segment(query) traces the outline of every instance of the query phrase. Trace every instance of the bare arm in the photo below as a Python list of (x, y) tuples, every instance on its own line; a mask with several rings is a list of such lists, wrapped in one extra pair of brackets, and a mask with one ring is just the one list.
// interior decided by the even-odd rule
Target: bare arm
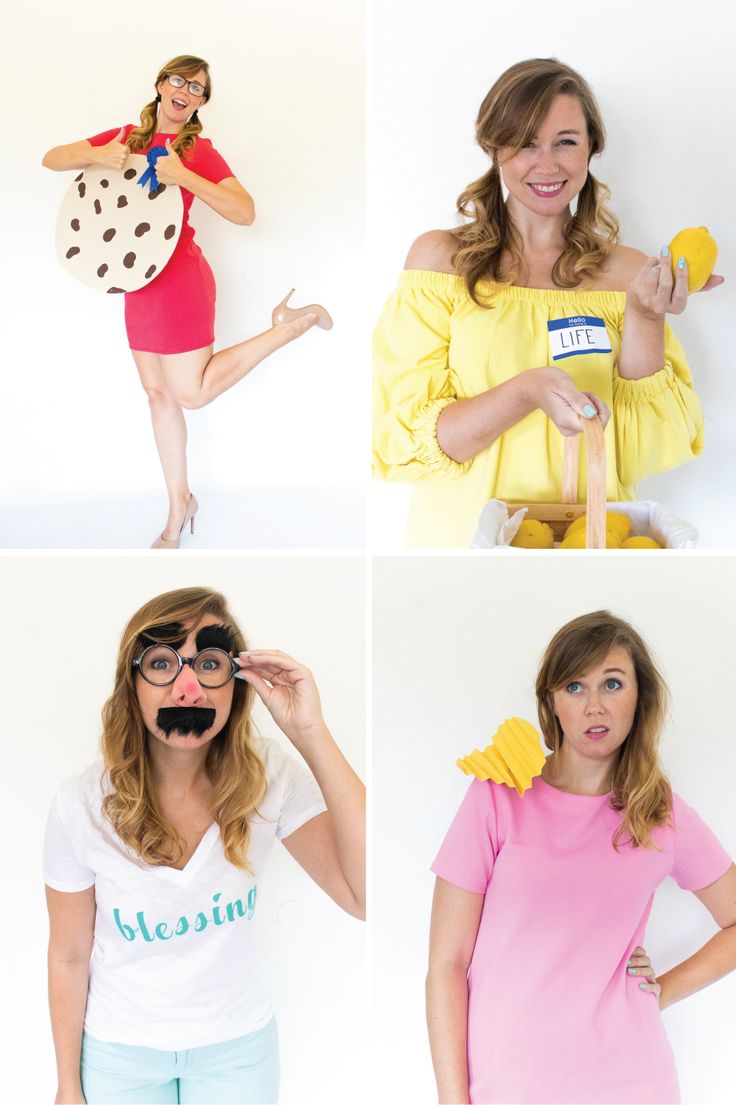
[(95, 163), (95, 148), (86, 139), (55, 147), (49, 150), (45, 155), (42, 161), (43, 166), (54, 171), (63, 171), (75, 169), (84, 169)]
[(156, 164), (156, 174), (159, 182), (166, 184), (175, 184), (190, 191), (217, 213), (229, 221), (242, 225), (251, 225), (255, 218), (255, 208), (252, 198), (235, 177), (228, 177), (218, 183), (214, 183), (188, 169), (182, 160), (171, 147), (170, 140), (166, 139), (167, 156), (159, 158)]
[(661, 987), (660, 1005), (662, 1009), (693, 994), (730, 973), (736, 969), (736, 865), (732, 864), (728, 871), (712, 885), (694, 893), (711, 913), (721, 928), (702, 948), (687, 959), (657, 979)]
[(284, 839), (285, 846), (312, 878), (347, 912), (361, 919), (365, 918), (365, 788), (334, 741), (324, 721), (319, 694), (311, 670), (280, 650), (252, 650), (239, 654), (240, 677), (252, 685), (276, 723), (305, 759), (319, 785), (327, 807), (327, 812), (317, 816)]
[(467, 1105), (469, 1100), (467, 1058), (467, 1024), (468, 992), (467, 975), (473, 952), (485, 895), (463, 890), (437, 877), (434, 894), (430, 935), (429, 966), (426, 983), (427, 1024), (439, 1102), (451, 1105)]
[(459, 399), (443, 408), (437, 421), (437, 441), (444, 452), (454, 460), (460, 462), (471, 459), (490, 447), (502, 434), (537, 409), (543, 410), (565, 437), (581, 433), (581, 418), (599, 415), (604, 428), (610, 416), (607, 405), (590, 393), (580, 393), (566, 373), (552, 365), (525, 371), (497, 386), (469, 399)]
[(186, 188), (224, 218), (239, 225), (251, 225), (255, 219), (255, 208), (253, 199), (235, 177), (228, 178), (216, 184), (185, 169), (186, 176), (181, 185)]
[(42, 161), (43, 166), (55, 171), (62, 171), (87, 168), (95, 164), (108, 166), (112, 168), (123, 168), (129, 156), (129, 148), (121, 141), (126, 127), (122, 127), (114, 139), (102, 146), (93, 146), (87, 139), (53, 148), (47, 152)]
[(312, 819), (283, 841), (285, 847), (316, 883), (345, 911), (360, 919), (365, 919), (366, 906), (365, 885), (365, 788), (342, 754), (326, 727), (323, 732), (301, 750), (321, 789), (328, 811)]
[(57, 1104), (83, 1101), (80, 1077), (81, 1042), (89, 979), (89, 964), (92, 950), (95, 919), (95, 898), (94, 887), (75, 893), (58, 892), (46, 886), (46, 895), (50, 925), (50, 936), (48, 954), (48, 989), (52, 1031), (56, 1055), (58, 1078)]

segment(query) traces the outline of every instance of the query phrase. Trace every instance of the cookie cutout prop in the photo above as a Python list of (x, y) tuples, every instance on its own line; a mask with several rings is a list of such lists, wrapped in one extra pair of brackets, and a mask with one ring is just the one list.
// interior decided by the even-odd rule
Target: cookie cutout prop
[(62, 203), (56, 227), (56, 248), (60, 262), (69, 273), (88, 286), (106, 293), (135, 291), (150, 283), (163, 269), (172, 255), (180, 234), (183, 217), (183, 202), (179, 186), (158, 184), (155, 174), (155, 157), (131, 153), (123, 170), (91, 165), (76, 176)]
[(473, 775), (481, 781), (492, 780), (515, 788), (520, 796), (531, 787), (533, 778), (540, 775), (546, 758), (540, 742), (540, 735), (533, 725), (523, 719), (515, 717), (502, 722), (490, 745), (482, 752), (476, 749), (470, 754), (455, 762), (466, 775)]

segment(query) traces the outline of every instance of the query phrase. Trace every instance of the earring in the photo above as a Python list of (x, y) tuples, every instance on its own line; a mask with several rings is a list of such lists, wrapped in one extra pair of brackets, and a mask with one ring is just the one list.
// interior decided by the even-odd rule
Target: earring
[(502, 197), (505, 204), (507, 202), (510, 193), (508, 188), (506, 187), (501, 169), (497, 167), (497, 171), (499, 175), (500, 183), (501, 183)]
[(161, 97), (160, 93), (157, 93), (155, 100), (156, 103), (160, 103), (161, 101)]
[(198, 112), (196, 108), (192, 114), (187, 121), (187, 125), (192, 124), (198, 124), (199, 120), (198, 119)]

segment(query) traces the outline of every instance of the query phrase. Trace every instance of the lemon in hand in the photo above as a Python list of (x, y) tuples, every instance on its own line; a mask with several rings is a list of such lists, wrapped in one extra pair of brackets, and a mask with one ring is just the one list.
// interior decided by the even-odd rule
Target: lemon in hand
[(688, 292), (692, 293), (702, 289), (714, 271), (718, 252), (716, 243), (705, 227), (682, 229), (672, 240), (669, 246), (672, 260), (673, 278), (676, 274), (678, 258), (684, 257), (688, 267)]
[(516, 535), (510, 543), (514, 547), (532, 549), (552, 549), (554, 542), (554, 537), (552, 529), (548, 524), (532, 519), (526, 519), (522, 522)]

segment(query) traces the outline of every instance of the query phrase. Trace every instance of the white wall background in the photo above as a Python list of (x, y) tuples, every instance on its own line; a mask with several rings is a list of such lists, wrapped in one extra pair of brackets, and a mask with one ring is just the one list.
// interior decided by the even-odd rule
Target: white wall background
[[(46, 998), (45, 953), (48, 932), (41, 868), (41, 853), (45, 818), (55, 787), (96, 758), (102, 705), (111, 691), (119, 637), (130, 615), (148, 598), (175, 587), (203, 584), (224, 591), (252, 647), (278, 647), (307, 664), (315, 674), (327, 723), (352, 766), (365, 778), (365, 561), (355, 557), (182, 557), (163, 565), (153, 557), (39, 555), (1, 558), (0, 598), (5, 619), (0, 660), (5, 699), (5, 763), (2, 792), (3, 883), (0, 928), (5, 955), (1, 1028), (5, 1053), (19, 1061), (5, 1064), (3, 1099), (23, 1105), (53, 1100), (56, 1079)], [(351, 1099), (361, 1100), (354, 1073), (364, 1065), (364, 928), (340, 910), (310, 881), (285, 850), (275, 844), (260, 925), (272, 983), (282, 1049), (282, 1102), (286, 1105), (342, 1104), (349, 1086)], [(280, 735), (267, 710), (256, 704), (258, 730), (269, 736)]]
[[(537, 724), (534, 683), (538, 661), (555, 631), (574, 616), (604, 607), (633, 622), (648, 642), (672, 691), (672, 711), (661, 749), (663, 764), (675, 790), (700, 813), (735, 859), (736, 833), (733, 796), (736, 761), (732, 719), (733, 645), (736, 623), (732, 558), (697, 554), (656, 559), (576, 556), (563, 562), (540, 561), (539, 556), (493, 560), (462, 555), (446, 557), (375, 558), (373, 573), (374, 618), (372, 799), (375, 810), (391, 813), (374, 817), (372, 869), (373, 1028), (377, 1079), (392, 1089), (392, 1101), (436, 1101), (424, 1020), (424, 982), (433, 878), (429, 867), (469, 783), (454, 761), (477, 747), (484, 748), (503, 719), (517, 714)], [(733, 1040), (736, 1027), (736, 973), (662, 1012), (676, 1059), (685, 1105), (726, 1105), (733, 1101)], [(657, 891), (644, 945), (658, 974), (691, 956), (718, 928), (700, 902), (669, 879)]]
[(0, 190), (4, 212), (2, 298), (6, 322), (0, 508), (158, 493), (165, 502), (146, 400), (126, 341), (122, 297), (100, 295), (69, 278), (55, 258), (54, 229), (60, 201), (75, 174), (52, 173), (40, 166), (45, 150), (138, 118), (141, 107), (152, 98), (154, 76), (169, 57), (186, 51), (210, 61), (214, 96), (201, 113), (205, 132), (256, 200), (257, 220), (251, 228), (230, 224), (195, 199), (190, 221), (217, 280), (216, 350), (234, 344), (269, 327), (271, 310), (293, 284), (293, 306), (322, 301), (336, 322), (330, 333), (316, 329), (276, 354), (211, 406), (188, 415), (192, 482), (195, 488), (328, 484), (364, 486), (368, 438), (366, 327), (362, 285), (364, 234), (364, 18), (363, 3), (317, 0), (310, 4), (181, 0), (172, 7), (135, 0), (101, 9), (96, 0), (78, 0), (72, 5), (33, 0), (14, 7), (3, 26), (6, 44), (4, 77), (13, 102), (5, 112), (9, 157)]
[[(701, 547), (731, 547), (736, 541), (733, 487), (725, 472), (732, 470), (736, 435), (736, 376), (731, 367), (732, 323), (736, 301), (736, 279), (731, 276), (736, 245), (732, 208), (732, 182), (736, 174), (736, 156), (732, 139), (736, 83), (732, 55), (736, 16), (722, 0), (705, 0), (695, 6), (684, 0), (626, 0), (592, 18), (589, 11), (530, 0), (520, 6), (466, 0), (453, 18), (444, 0), (374, 0), (369, 93), (369, 224), (371, 295), (374, 320), (391, 290), (413, 239), (427, 229), (456, 225), (455, 199), (467, 184), (487, 170), (487, 159), (474, 142), (474, 123), (482, 98), (504, 69), (523, 58), (554, 56), (578, 69), (588, 79), (599, 102), (608, 133), (607, 151), (591, 165), (594, 174), (613, 189), (611, 204), (621, 220), (623, 242), (653, 255), (683, 227), (707, 225), (719, 244), (718, 272), (727, 276), (725, 287), (692, 300), (685, 314), (671, 321), (686, 351), (705, 413), (706, 450), (695, 462), (640, 483), (639, 496), (663, 502), (701, 531)], [(371, 492), (372, 546), (389, 549), (403, 544), (407, 488), (374, 484)]]

